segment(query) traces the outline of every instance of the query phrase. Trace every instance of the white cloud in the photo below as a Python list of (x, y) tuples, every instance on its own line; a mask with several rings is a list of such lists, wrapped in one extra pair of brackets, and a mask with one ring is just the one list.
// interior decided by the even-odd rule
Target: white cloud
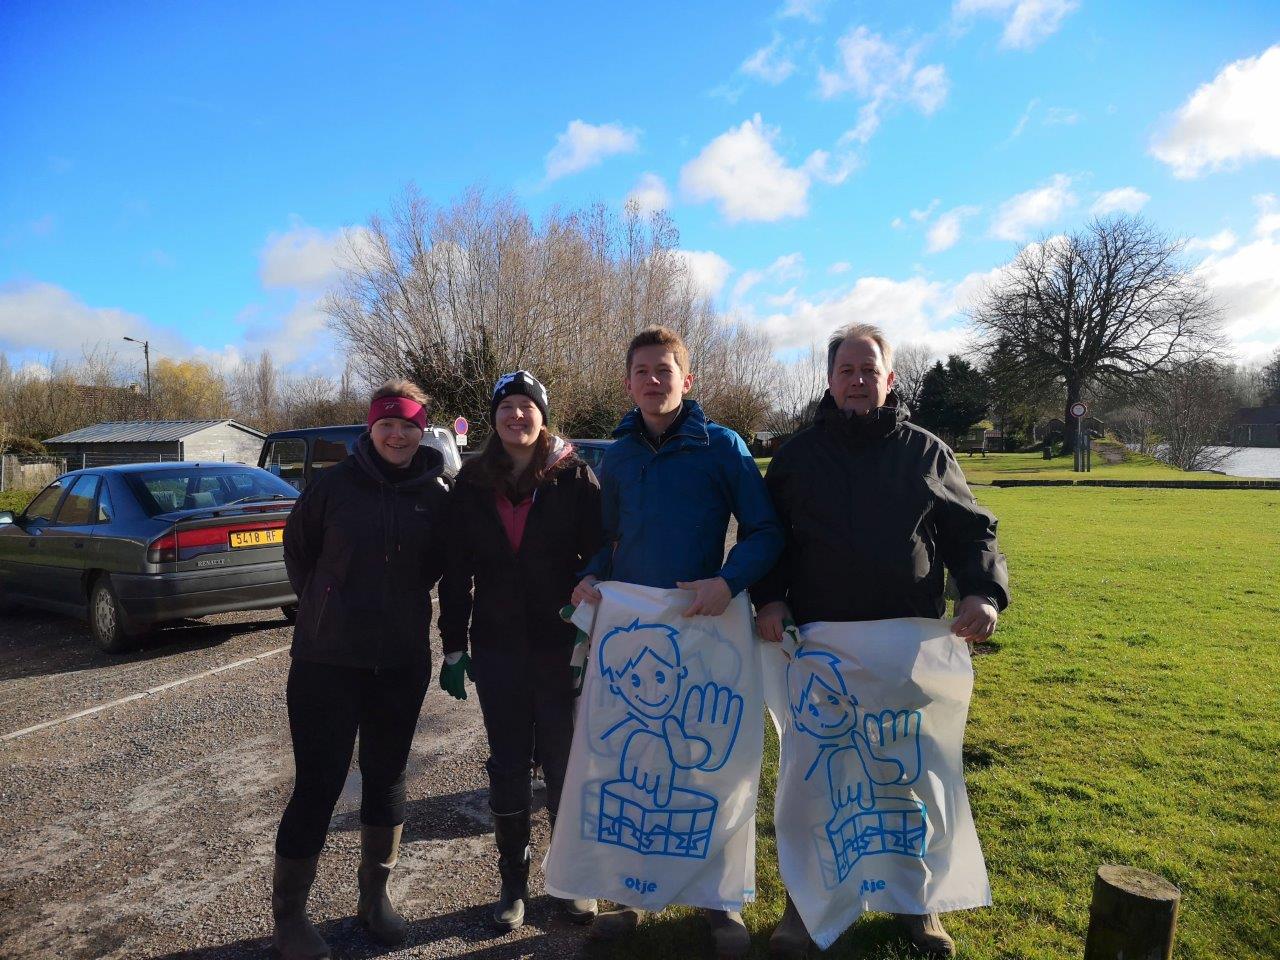
[(639, 148), (639, 131), (614, 123), (594, 125), (575, 118), (557, 138), (556, 143), (546, 156), (545, 162), (547, 182), (596, 166), (608, 156), (633, 152)]
[(1016, 241), (1024, 241), (1032, 231), (1055, 221), (1067, 210), (1076, 205), (1078, 199), (1071, 191), (1072, 178), (1058, 173), (1047, 183), (1037, 188), (1018, 194), (1001, 204), (992, 221), (989, 232), (995, 238)]
[(962, 220), (977, 213), (980, 208), (972, 206), (959, 206), (940, 215), (926, 233), (926, 252), (935, 253), (944, 251), (955, 245), (962, 236)]
[(1091, 208), (1092, 215), (1100, 217), (1111, 213), (1120, 212), (1135, 214), (1139, 212), (1151, 198), (1148, 194), (1133, 187), (1127, 186), (1106, 191), (1097, 197)]
[(885, 109), (896, 101), (910, 103), (927, 116), (934, 113), (944, 104), (950, 89), (945, 67), (938, 63), (916, 68), (920, 47), (916, 45), (904, 50), (863, 26), (858, 26), (837, 40), (840, 58), (835, 69), (819, 68), (819, 93), (826, 100), (851, 92), (867, 101), (860, 109), (856, 124), (842, 137), (842, 142), (867, 142), (877, 130)]
[(846, 151), (833, 158), (826, 150), (815, 150), (805, 161), (802, 169), (814, 179), (833, 185), (840, 185), (856, 170), (859, 164), (858, 157), (851, 152)]
[(701, 294), (711, 299), (719, 295), (733, 269), (726, 259), (712, 251), (677, 250), (672, 252), (683, 261), (686, 274), (690, 280)]
[(884, 329), (891, 342), (924, 341), (943, 354), (960, 348), (965, 335), (954, 306), (952, 285), (916, 277), (901, 282), (884, 277), (860, 277), (849, 292), (818, 301), (796, 300), (786, 312), (775, 312), (763, 318), (761, 323), (780, 351), (823, 342), (836, 327), (855, 321), (874, 323)]
[(735, 284), (732, 293), (732, 300), (737, 303), (752, 289), (762, 282), (777, 284), (802, 279), (806, 273), (803, 254), (799, 252), (794, 252), (776, 258), (767, 268), (744, 271)]
[(337, 279), (350, 254), (364, 250), (371, 241), (368, 231), (362, 227), (345, 227), (329, 233), (296, 221), (290, 230), (269, 235), (260, 254), (260, 279), (265, 288), (317, 289), (326, 286)]
[(1259, 217), (1255, 225), (1255, 234), (1262, 237), (1269, 236), (1280, 230), (1280, 201), (1275, 194), (1259, 194), (1253, 198), (1259, 212)]
[(671, 198), (665, 182), (659, 175), (651, 172), (645, 172), (639, 179), (626, 198), (627, 205), (634, 203), (641, 214), (647, 214), (658, 210), (669, 209), (671, 205)]
[(1261, 358), (1280, 346), (1280, 215), (1275, 208), (1275, 198), (1265, 194), (1257, 199), (1259, 207), (1253, 241), (1221, 255), (1213, 252), (1199, 265), (1198, 270), (1223, 315), (1224, 330), (1244, 360)]
[(0, 346), (16, 352), (29, 351), (70, 353), (78, 356), (87, 345), (104, 344), (117, 353), (125, 349), (134, 350), (134, 345), (121, 343), (124, 336), (151, 341), (153, 354), (185, 349), (182, 339), (174, 333), (157, 328), (143, 317), (117, 308), (89, 306), (65, 289), (54, 284), (41, 282), (17, 282), (0, 285)]
[(1233, 231), (1228, 228), (1208, 238), (1194, 238), (1188, 241), (1186, 247), (1187, 251), (1207, 250), (1217, 253), (1224, 252), (1237, 244), (1237, 238)]
[(780, 18), (800, 18), (816, 24), (821, 21), (824, 7), (826, 7), (828, 0), (786, 0), (778, 14)]
[(919, 107), (924, 114), (929, 115), (933, 113), (943, 105), (949, 92), (949, 83), (944, 66), (937, 64), (932, 64), (921, 68), (912, 75), (911, 90), (908, 99)]
[(275, 362), (283, 366), (305, 364), (328, 366), (328, 370), (340, 369), (339, 351), (327, 326), (327, 317), (322, 308), (323, 297), (298, 299), (286, 314), (249, 325), (244, 331), (242, 342), (231, 349), (249, 356), (265, 350), (270, 352)]
[(743, 73), (756, 77), (772, 85), (781, 84), (797, 69), (794, 61), (786, 54), (781, 51), (783, 42), (781, 36), (775, 34), (771, 43), (757, 50), (741, 64), (740, 69)]
[(827, 272), (832, 275), (840, 275), (848, 272), (852, 269), (852, 265), (846, 261), (838, 261), (830, 265)]
[(1004, 28), (999, 44), (1001, 48), (1027, 50), (1034, 48), (1058, 30), (1066, 16), (1079, 7), (1078, 0), (956, 0), (952, 9), (955, 18), (964, 21), (975, 15), (993, 16), (1003, 20)]
[(1280, 44), (1276, 44), (1258, 56), (1230, 63), (1210, 82), (1201, 86), (1176, 113), (1171, 128), (1153, 143), (1150, 153), (1173, 169), (1175, 177), (1188, 180), (1209, 172), (1235, 168), (1246, 161), (1262, 158), (1280, 158), (1280, 113), (1276, 101), (1280, 86)]
[(910, 218), (919, 223), (926, 222), (941, 203), (940, 198), (934, 198), (924, 209), (912, 209), (909, 213)]
[(692, 160), (682, 168), (680, 183), (682, 192), (696, 202), (714, 201), (728, 222), (749, 221), (773, 221), (805, 215), (808, 209), (807, 198), (812, 176), (806, 170), (789, 167), (773, 146), (779, 131), (765, 125), (758, 113), (753, 118), (715, 138)]

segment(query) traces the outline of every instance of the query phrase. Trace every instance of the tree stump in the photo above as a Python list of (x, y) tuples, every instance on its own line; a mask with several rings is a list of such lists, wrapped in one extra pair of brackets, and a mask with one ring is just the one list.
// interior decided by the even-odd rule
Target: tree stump
[(1130, 867), (1105, 864), (1099, 867), (1095, 878), (1084, 960), (1171, 960), (1173, 948), (1180, 891), (1176, 886), (1157, 875)]

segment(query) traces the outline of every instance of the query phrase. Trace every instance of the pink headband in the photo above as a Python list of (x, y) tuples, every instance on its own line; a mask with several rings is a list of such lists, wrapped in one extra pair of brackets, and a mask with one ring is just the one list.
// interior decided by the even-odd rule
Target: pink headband
[(425, 430), (426, 424), (426, 411), (424, 407), (412, 399), (396, 396), (390, 396), (376, 399), (370, 405), (367, 422), (370, 429), (377, 420), (391, 417), (400, 418), (411, 422), (421, 429)]

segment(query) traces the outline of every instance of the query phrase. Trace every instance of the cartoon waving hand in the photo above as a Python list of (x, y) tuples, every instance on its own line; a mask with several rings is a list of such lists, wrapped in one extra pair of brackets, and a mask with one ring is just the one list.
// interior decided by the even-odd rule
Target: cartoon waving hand
[(670, 745), (664, 736), (646, 729), (634, 731), (628, 738), (623, 748), (620, 763), (621, 778), (653, 796), (658, 807), (666, 807), (670, 802), (674, 764)]
[(684, 700), (679, 726), (687, 740), (702, 741), (706, 750), (692, 749), (684, 759), (673, 749), (676, 761), (681, 766), (711, 771), (721, 769), (731, 753), (741, 722), (744, 704), (743, 697), (728, 687), (710, 681), (702, 685), (690, 688)]
[(867, 763), (867, 770), (874, 782), (887, 785), (895, 783), (904, 784), (913, 783), (919, 776), (921, 763), (920, 727), (922, 714), (917, 710), (904, 710), (896, 711), (887, 709), (878, 713), (867, 713), (864, 717), (864, 733), (870, 748), (871, 758), (880, 764)]

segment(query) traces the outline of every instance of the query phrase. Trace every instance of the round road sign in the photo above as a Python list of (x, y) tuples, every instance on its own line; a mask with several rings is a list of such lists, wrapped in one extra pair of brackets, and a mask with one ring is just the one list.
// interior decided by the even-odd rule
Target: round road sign
[(454, 431), (457, 436), (464, 436), (468, 433), (469, 427), (468, 421), (463, 417), (459, 416), (453, 423), (453, 427)]
[(1088, 411), (1087, 405), (1081, 402), (1076, 402), (1070, 408), (1070, 412), (1072, 416), (1078, 419), (1084, 417)]

